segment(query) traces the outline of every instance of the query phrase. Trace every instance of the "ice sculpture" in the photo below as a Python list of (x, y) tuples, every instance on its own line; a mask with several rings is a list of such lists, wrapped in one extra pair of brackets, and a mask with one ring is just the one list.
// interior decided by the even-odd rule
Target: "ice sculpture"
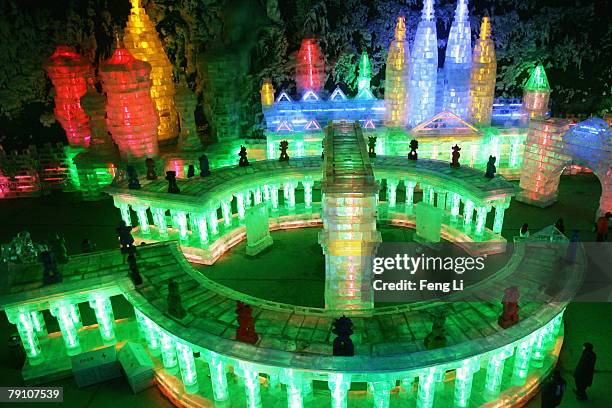
[(496, 59), (494, 42), (491, 38), (491, 28), (489, 17), (483, 17), (480, 32), (480, 37), (473, 50), (472, 63), (470, 82), (470, 91), (469, 114), (471, 122), (479, 126), (489, 126), (491, 123), (491, 119), (496, 78)]
[(410, 58), (409, 44), (406, 40), (406, 29), (404, 17), (398, 17), (395, 32), (395, 38), (389, 48), (386, 69), (385, 92), (385, 125), (389, 127), (404, 127), (407, 123), (408, 89)]

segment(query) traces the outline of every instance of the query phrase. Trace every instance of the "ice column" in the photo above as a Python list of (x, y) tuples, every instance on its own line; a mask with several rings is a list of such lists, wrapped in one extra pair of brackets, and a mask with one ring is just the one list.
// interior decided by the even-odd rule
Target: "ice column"
[(197, 374), (193, 354), (191, 347), (178, 341), (177, 340), (176, 345), (177, 356), (181, 374), (181, 377), (187, 393), (192, 394), (196, 393), (198, 390)]
[(9, 322), (16, 325), (19, 334), (29, 362), (32, 366), (40, 363), (43, 361), (43, 357), (39, 341), (32, 317), (32, 314), (22, 310), (16, 309), (7, 309), (6, 311)]
[(528, 373), (534, 339), (533, 335), (520, 341), (515, 350), (515, 358), (512, 376), (512, 384), (520, 386), (524, 385)]
[(97, 296), (95, 298), (89, 301), (89, 305), (94, 309), (100, 332), (102, 339), (105, 344), (111, 344), (116, 342), (114, 327), (115, 321), (111, 303), (109, 298), (104, 298)]
[(70, 305), (63, 303), (51, 308), (51, 314), (57, 318), (68, 356), (73, 356), (78, 354), (82, 351), (77, 332), (77, 328), (70, 310)]
[(503, 375), (505, 360), (512, 356), (515, 348), (511, 346), (507, 346), (491, 355), (488, 362), (485, 383), (485, 393), (490, 397), (497, 397), (500, 391)]
[(165, 369), (173, 372), (176, 368), (178, 363), (176, 351), (176, 345), (172, 335), (160, 330), (161, 338), (160, 336), (161, 343), (161, 347), (162, 361)]
[(464, 360), (461, 366), (456, 369), (455, 392), (454, 397), (455, 407), (468, 407), (470, 399), (474, 373), (480, 370), (480, 357), (477, 356)]
[(245, 387), (246, 396), (247, 408), (261, 408), (262, 404), (261, 405), (260, 388), (259, 373), (253, 368), (247, 365), (242, 365), (241, 363), (240, 370), (242, 371)]
[(229, 399), (228, 388), (226, 373), (226, 367), (224, 363), (219, 355), (215, 353), (211, 353), (209, 364), (210, 371), (214, 397), (215, 401), (225, 401)]

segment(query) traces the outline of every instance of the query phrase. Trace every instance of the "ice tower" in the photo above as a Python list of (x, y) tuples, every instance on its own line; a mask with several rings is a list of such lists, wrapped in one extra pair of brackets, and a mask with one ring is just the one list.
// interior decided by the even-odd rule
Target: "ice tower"
[(139, 0), (131, 0), (132, 6), (124, 34), (124, 45), (135, 58), (147, 62), (151, 65), (151, 96), (155, 104), (159, 117), (158, 140), (163, 141), (176, 138), (178, 134), (178, 116), (176, 111), (174, 98), (175, 90), (173, 79), (173, 68), (163, 48), (154, 24), (149, 18), (144, 9), (140, 7)]
[(151, 98), (151, 82), (150, 77), (151, 67), (149, 63), (134, 58), (126, 48), (122, 47), (117, 36), (117, 45), (111, 58), (101, 64), (99, 71), (104, 91), (107, 95), (106, 120), (108, 128), (124, 159), (142, 158), (155, 156), (159, 154), (157, 135), (157, 130), (159, 123), (159, 118), (155, 110), (155, 105)]
[(483, 17), (480, 32), (480, 37), (475, 46), (473, 51), (470, 84), (469, 118), (475, 125), (482, 126), (489, 126), (491, 123), (491, 119), (496, 78), (496, 59), (494, 43), (491, 37), (491, 28), (489, 17)]
[(459, 0), (457, 5), (453, 22), (451, 26), (446, 49), (444, 68), (445, 77), (443, 99), (443, 109), (454, 113), (464, 119), (468, 119), (469, 90), (470, 84), (470, 71), (472, 54), (471, 43), (471, 31), (468, 13), (468, 4), (467, 0)]
[(55, 89), (55, 107), (54, 112), (57, 119), (66, 132), (68, 142), (71, 146), (88, 147), (90, 143), (90, 129), (87, 115), (80, 105), (80, 99), (87, 91), (87, 85), (93, 75), (93, 71), (89, 62), (72, 48), (61, 44), (43, 65), (51, 79)]
[(537, 117), (545, 116), (548, 110), (548, 104), (551, 90), (547, 78), (544, 68), (540, 63), (533, 71), (524, 88), (523, 103), (523, 109), (526, 113), (529, 119)]
[(298, 93), (303, 93), (308, 90), (313, 90), (316, 94), (320, 91), (324, 84), (325, 78), (325, 72), (323, 59), (319, 48), (315, 39), (309, 38), (302, 41), (297, 60), (296, 73), (296, 81)]
[(395, 38), (390, 45), (386, 67), (385, 96), (385, 125), (391, 127), (403, 127), (407, 124), (408, 90), (410, 58), (409, 46), (406, 40), (406, 29), (404, 17), (398, 17), (395, 32)]
[(413, 127), (435, 115), (436, 97), (436, 90), (438, 66), (437, 33), (434, 15), (433, 0), (425, 0), (421, 16), (421, 20), (418, 24), (411, 56), (409, 91), (408, 124)]
[(359, 64), (358, 87), (358, 95), (364, 89), (370, 90), (371, 70), (371, 66), (367, 52), (363, 51), (360, 60)]

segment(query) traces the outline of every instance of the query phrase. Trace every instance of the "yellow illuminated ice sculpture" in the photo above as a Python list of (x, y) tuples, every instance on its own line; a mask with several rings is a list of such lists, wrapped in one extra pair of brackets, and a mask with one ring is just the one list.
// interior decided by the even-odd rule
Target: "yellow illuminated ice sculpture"
[(480, 32), (480, 37), (475, 46), (473, 51), (471, 75), (470, 82), (470, 94), (469, 115), (472, 122), (478, 126), (489, 126), (491, 123), (492, 110), (496, 79), (496, 60), (495, 47), (491, 35), (491, 28), (489, 17), (483, 17)]
[(410, 54), (408, 42), (405, 40), (406, 36), (406, 29), (404, 17), (398, 17), (397, 22), (394, 41), (390, 44), (386, 68), (385, 104), (386, 108), (385, 125), (391, 127), (404, 127), (407, 123), (407, 109), (409, 66)]
[(174, 103), (175, 88), (173, 80), (173, 68), (163, 48), (155, 26), (141, 6), (139, 0), (130, 0), (132, 6), (124, 34), (124, 45), (135, 58), (149, 63), (152, 68), (150, 76), (151, 82), (151, 96), (154, 101), (160, 120), (158, 128), (158, 138), (160, 142), (176, 138), (178, 134), (178, 117)]

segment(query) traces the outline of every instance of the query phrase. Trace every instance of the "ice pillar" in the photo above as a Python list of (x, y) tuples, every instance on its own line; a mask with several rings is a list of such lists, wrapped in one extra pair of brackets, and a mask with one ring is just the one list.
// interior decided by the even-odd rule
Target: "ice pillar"
[(302, 181), (302, 182), (304, 189), (304, 198), (305, 208), (311, 208), (312, 204), (312, 191), (314, 182), (313, 182), (312, 178), (308, 178)]
[(61, 303), (51, 308), (51, 314), (57, 318), (60, 329), (67, 353), (70, 357), (79, 354), (81, 351), (81, 347), (77, 333), (78, 327), (74, 320), (74, 314), (71, 314), (71, 309), (69, 304)]
[(485, 383), (485, 393), (490, 397), (494, 398), (498, 396), (501, 389), (505, 360), (511, 356), (512, 356), (514, 348), (512, 347), (505, 347), (491, 355), (488, 362)]
[(253, 368), (249, 366), (245, 365), (241, 365), (240, 369), (242, 372), (242, 376), (244, 381), (245, 387), (247, 408), (261, 408), (262, 404), (261, 405), (260, 388), (259, 373)]
[(104, 298), (97, 296), (88, 303), (94, 310), (102, 339), (105, 344), (111, 344), (116, 342), (114, 329), (115, 323), (114, 316), (111, 303), (109, 298)]
[(386, 184), (387, 182), (387, 200), (389, 208), (394, 208), (396, 205), (396, 192), (398, 184), (398, 181), (393, 179), (387, 179)]
[(528, 373), (534, 340), (533, 336), (530, 336), (520, 341), (516, 347), (514, 365), (512, 375), (512, 384), (520, 386), (524, 385)]
[(143, 206), (137, 206), (139, 207), (134, 207), (135, 211), (136, 211), (141, 233), (147, 235), (150, 233), (150, 227), (147, 212), (147, 207)]
[(435, 393), (435, 388), (436, 382), (440, 381), (444, 377), (444, 372), (438, 372), (433, 368), (427, 370), (419, 375), (418, 391), (417, 396), (417, 408), (430, 408), (433, 406)]
[(414, 200), (414, 190), (416, 185), (416, 181), (404, 181), (406, 192), (405, 205), (405, 209), (407, 214), (412, 214), (414, 208), (413, 204)]
[(390, 392), (395, 386), (395, 382), (391, 381), (376, 381), (371, 383), (372, 391), (374, 395), (374, 408), (388, 408), (390, 401)]
[(167, 223), (166, 221), (165, 210), (161, 208), (150, 208), (153, 216), (154, 224), (156, 225), (158, 232), (161, 236), (167, 236)]
[(464, 360), (461, 365), (461, 366), (456, 369), (455, 392), (454, 397), (455, 407), (468, 407), (470, 399), (473, 381), (473, 376), (480, 368), (480, 357), (474, 357)]
[(176, 345), (173, 336), (163, 331), (160, 331), (161, 349), (162, 360), (164, 368), (167, 370), (173, 371), (177, 366), (178, 363), (176, 351)]
[(186, 392), (190, 394), (196, 393), (198, 390), (197, 374), (193, 354), (191, 347), (177, 340), (176, 345), (177, 356), (181, 374), (181, 376)]
[(215, 401), (225, 401), (229, 399), (228, 386), (227, 381), (226, 370), (226, 366), (218, 354), (214, 353), (210, 356), (209, 364), (209, 368), (210, 372), (213, 391)]
[(30, 364), (35, 365), (41, 363), (43, 360), (43, 356), (40, 345), (35, 326), (32, 318), (32, 314), (23, 310), (15, 309), (7, 309), (6, 311), (9, 322), (16, 325), (17, 329)]

